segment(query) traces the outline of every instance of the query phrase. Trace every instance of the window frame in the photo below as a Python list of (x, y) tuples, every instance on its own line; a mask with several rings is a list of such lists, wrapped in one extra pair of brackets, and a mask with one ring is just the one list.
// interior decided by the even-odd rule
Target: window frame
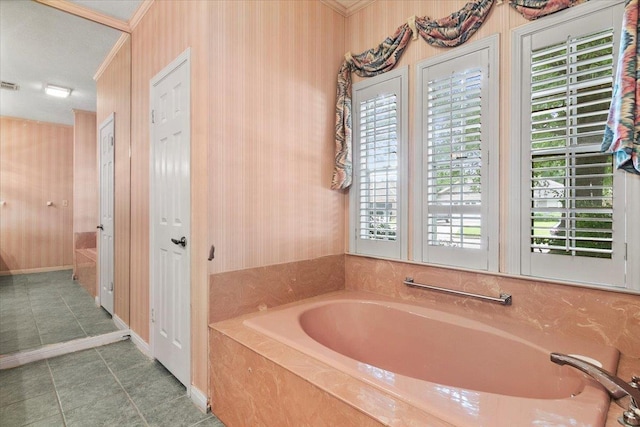
[[(354, 254), (401, 260), (406, 260), (408, 256), (408, 125), (409, 118), (408, 97), (408, 65), (358, 82), (353, 85), (352, 106), (352, 121), (353, 137), (352, 141), (353, 157), (353, 180), (349, 195), (349, 251)], [(360, 126), (358, 120), (361, 100), (372, 93), (382, 94), (387, 92), (392, 87), (397, 97), (397, 133), (398, 183), (396, 192), (397, 200), (397, 224), (396, 240), (392, 242), (386, 241), (367, 241), (358, 238), (359, 234), (358, 211), (360, 188), (359, 166), (360, 150), (359, 142), (360, 136)]]
[[(527, 115), (524, 99), (530, 94), (529, 68), (530, 60), (527, 56), (531, 50), (531, 39), (537, 33), (553, 30), (564, 33), (568, 32), (567, 27), (576, 26), (576, 20), (591, 17), (601, 22), (603, 12), (612, 7), (614, 38), (614, 77), (620, 40), (620, 22), (624, 0), (602, 1), (594, 0), (512, 30), (512, 59), (511, 104), (510, 153), (505, 194), (520, 194), (522, 197), (509, 197), (507, 204), (508, 213), (505, 244), (505, 261), (507, 273), (535, 279), (559, 281), (612, 290), (640, 290), (640, 266), (628, 261), (640, 257), (640, 243), (630, 237), (640, 233), (640, 227), (630, 220), (631, 212), (637, 211), (640, 201), (637, 196), (640, 192), (640, 177), (614, 170), (615, 197), (619, 204), (622, 197), (626, 202), (622, 212), (614, 210), (614, 220), (627, 228), (621, 234), (626, 242), (615, 242), (617, 255), (623, 257), (622, 284), (610, 283), (610, 268), (592, 272), (601, 277), (578, 277), (575, 272), (588, 272), (586, 264), (601, 264), (601, 260), (588, 257), (578, 257), (548, 254), (544, 259), (551, 262), (547, 265), (549, 274), (538, 274), (532, 270), (531, 262), (547, 254), (536, 254), (532, 257), (529, 247), (530, 239), (529, 208), (530, 198), (527, 192), (531, 176), (529, 134)], [(560, 263), (567, 274), (554, 274), (551, 270), (560, 268)], [(620, 13), (615, 12), (615, 8), (620, 8)], [(608, 264), (613, 266), (614, 261)], [(561, 260), (556, 257), (566, 258)]]
[[(495, 34), (477, 41), (468, 43), (449, 52), (420, 61), (416, 66), (416, 105), (414, 116), (415, 121), (413, 191), (413, 203), (412, 258), (415, 262), (471, 269), (481, 271), (497, 272), (499, 268), (499, 139), (500, 114), (499, 107), (499, 89), (500, 85), (499, 64), (500, 34)], [(454, 61), (465, 62), (465, 56), (486, 52), (488, 56), (486, 65), (487, 75), (483, 83), (483, 89), (488, 96), (487, 112), (483, 109), (482, 132), (482, 164), (481, 168), (482, 198), (481, 210), (482, 226), (482, 249), (430, 247), (426, 242), (428, 231), (425, 216), (428, 210), (423, 182), (427, 179), (428, 169), (425, 163), (427, 115), (423, 115), (425, 101), (424, 96), (425, 84), (423, 77), (429, 68)], [(477, 63), (484, 68), (484, 63)]]

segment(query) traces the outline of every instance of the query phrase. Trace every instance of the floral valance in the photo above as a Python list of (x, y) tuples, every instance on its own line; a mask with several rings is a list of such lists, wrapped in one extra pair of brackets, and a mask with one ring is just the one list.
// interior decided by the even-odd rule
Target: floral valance
[(356, 55), (347, 53), (338, 73), (336, 112), (335, 163), (331, 189), (346, 189), (352, 184), (352, 129), (351, 106), (352, 88), (351, 73), (353, 72), (362, 77), (370, 77), (389, 71), (395, 67), (410, 40), (417, 39), (418, 35), (429, 44), (442, 47), (455, 47), (465, 42), (482, 24), (495, 0), (475, 0), (466, 4), (464, 8), (444, 18), (432, 20), (427, 17), (411, 17), (407, 23), (400, 26), (392, 36), (386, 38), (379, 46)]
[(408, 24), (404, 24), (398, 28), (392, 36), (388, 37), (377, 47), (356, 55), (347, 53), (338, 74), (336, 113), (336, 134), (335, 138), (336, 150), (334, 172), (332, 182), (332, 189), (345, 189), (351, 185), (352, 177), (352, 130), (351, 107), (352, 85), (351, 73), (353, 72), (362, 77), (369, 77), (386, 72), (394, 68), (409, 41), (413, 33)]
[(640, 24), (639, 20), (640, 8), (640, 0), (626, 0), (616, 75), (611, 106), (602, 146), (602, 151), (613, 153), (616, 165), (620, 169), (640, 175), (640, 109), (638, 105), (640, 101), (640, 45), (638, 41)]
[[(444, 18), (433, 20), (427, 17), (412, 17), (378, 46), (356, 55), (347, 53), (338, 73), (336, 112), (335, 163), (331, 189), (347, 189), (352, 183), (352, 132), (351, 103), (352, 89), (351, 72), (363, 77), (370, 77), (389, 71), (395, 67), (410, 40), (420, 37), (429, 44), (440, 47), (456, 47), (467, 41), (483, 23), (496, 0), (472, 0), (460, 10)], [(627, 0), (616, 83), (602, 150), (614, 153), (619, 168), (640, 173), (640, 113), (637, 106), (640, 99), (638, 57), (640, 53), (638, 42), (638, 0)], [(527, 19), (537, 19), (589, 0), (509, 0), (509, 4)]]
[(510, 0), (510, 5), (527, 19), (532, 20), (551, 14), (575, 5), (585, 2), (589, 0)]

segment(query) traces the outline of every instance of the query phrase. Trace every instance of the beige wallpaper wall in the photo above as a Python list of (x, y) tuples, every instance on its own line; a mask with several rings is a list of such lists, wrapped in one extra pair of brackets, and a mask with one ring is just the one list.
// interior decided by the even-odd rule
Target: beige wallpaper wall
[[(332, 139), (335, 79), (344, 43), (344, 18), (320, 2), (283, 0), (263, 2), (222, 1), (218, 2), (155, 2), (132, 33), (131, 273), (130, 278), (131, 328), (145, 340), (149, 339), (149, 80), (189, 46), (191, 50), (192, 214), (192, 373), (195, 385), (204, 391), (207, 385), (207, 362), (208, 274), (344, 253), (344, 200), (342, 194), (329, 190), (333, 152)], [(206, 262), (210, 244), (216, 245), (216, 259), (210, 263)]]
[(255, 2), (212, 2), (212, 24), (213, 36), (212, 55), (210, 175), (210, 238), (217, 248), (215, 262), (211, 263), (210, 272), (214, 273), (315, 258), (344, 252), (344, 202), (342, 193), (330, 190), (333, 156), (333, 140), (336, 76), (344, 51), (344, 17), (317, 1), (277, 1)]
[[(71, 268), (73, 260), (73, 130), (72, 126), (6, 117), (0, 117), (0, 272), (18, 273), (33, 270), (63, 267)], [(46, 205), (50, 200), (51, 206)]]
[(206, 229), (207, 192), (206, 188), (208, 131), (210, 117), (208, 105), (210, 30), (208, 23), (211, 2), (199, 1), (156, 1), (133, 31), (131, 43), (132, 58), (131, 139), (131, 218), (130, 327), (145, 341), (149, 341), (149, 124), (149, 85), (152, 78), (187, 48), (191, 48), (191, 141), (192, 201), (191, 224), (193, 232), (191, 240), (192, 258), (191, 270), (192, 286), (191, 292), (192, 308), (192, 375), (195, 385), (201, 390), (206, 390), (207, 370), (207, 300)]
[(96, 113), (82, 110), (74, 110), (74, 132), (73, 155), (73, 232), (95, 232), (98, 221), (98, 175), (97, 154)]
[(131, 168), (129, 154), (130, 145), (131, 97), (131, 39), (128, 38), (96, 81), (97, 89), (97, 125), (100, 126), (110, 115), (115, 112), (115, 193), (114, 216), (114, 306), (115, 314), (126, 323), (129, 323), (129, 307), (130, 239), (130, 178)]

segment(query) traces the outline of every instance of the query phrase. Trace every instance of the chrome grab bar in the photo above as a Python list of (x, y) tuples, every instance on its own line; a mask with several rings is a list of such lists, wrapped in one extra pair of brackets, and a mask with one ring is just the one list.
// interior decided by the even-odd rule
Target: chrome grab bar
[(498, 303), (502, 305), (512, 305), (512, 296), (509, 294), (501, 293), (499, 297), (494, 297), (461, 291), (430, 285), (415, 283), (413, 278), (407, 276), (403, 282), (406, 286), (425, 289), (446, 293), (462, 296), (480, 299), (485, 301), (494, 302)]

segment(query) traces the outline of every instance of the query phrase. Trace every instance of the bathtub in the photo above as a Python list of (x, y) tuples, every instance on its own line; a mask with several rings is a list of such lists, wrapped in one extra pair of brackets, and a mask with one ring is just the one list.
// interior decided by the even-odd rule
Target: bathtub
[(551, 363), (548, 355), (553, 351), (589, 357), (597, 361), (610, 372), (616, 372), (619, 355), (617, 349), (575, 339), (552, 335), (512, 325), (500, 328), (442, 310), (412, 305), (361, 292), (346, 292), (279, 309), (270, 310), (244, 320), (244, 325), (369, 384), (453, 425), (504, 427), (532, 425), (603, 426), (609, 405), (609, 396), (597, 383), (572, 368)]

